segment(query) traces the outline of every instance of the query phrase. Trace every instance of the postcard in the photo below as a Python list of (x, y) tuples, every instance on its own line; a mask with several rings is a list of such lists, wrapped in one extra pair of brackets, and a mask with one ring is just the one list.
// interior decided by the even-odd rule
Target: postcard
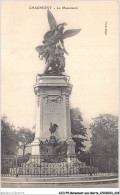
[(117, 192), (119, 180), (118, 167), (118, 138), (119, 134), (118, 129), (118, 55), (119, 51), (118, 42), (118, 9), (119, 5), (118, 1), (1, 1), (1, 188), (2, 193), (9, 192), (14, 192), (24, 194), (87, 194), (110, 193)]

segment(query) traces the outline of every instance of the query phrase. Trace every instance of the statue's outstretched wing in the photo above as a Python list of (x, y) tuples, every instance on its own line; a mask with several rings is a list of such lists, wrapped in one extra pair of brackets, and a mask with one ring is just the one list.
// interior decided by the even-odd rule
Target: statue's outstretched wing
[(41, 44), (39, 47), (38, 45), (35, 49), (38, 53), (42, 54), (44, 52), (44, 48)]
[(35, 50), (38, 52), (41, 52), (41, 46), (37, 46), (36, 48), (35, 46)]
[(44, 38), (45, 41), (49, 39), (49, 36), (50, 38), (53, 34), (54, 36), (55, 30), (56, 29), (53, 29), (45, 33)]
[(65, 39), (69, 37), (75, 36), (77, 34), (82, 30), (80, 29), (72, 29), (74, 30), (69, 30), (65, 31), (63, 35), (63, 39)]
[(48, 22), (49, 24), (51, 29), (55, 29), (57, 25), (56, 21), (54, 17), (48, 8), (47, 14), (48, 18)]

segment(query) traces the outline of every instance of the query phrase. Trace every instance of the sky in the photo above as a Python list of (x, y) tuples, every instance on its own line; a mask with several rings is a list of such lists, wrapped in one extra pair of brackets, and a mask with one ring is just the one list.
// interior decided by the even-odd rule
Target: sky
[[(66, 29), (82, 29), (78, 35), (65, 40), (65, 47), (69, 54), (66, 58), (65, 74), (70, 76), (70, 82), (73, 86), (72, 93), (70, 97), (70, 107), (79, 107), (85, 122), (90, 123), (92, 122), (91, 118), (97, 117), (100, 113), (109, 113), (114, 115), (118, 115), (118, 1), (102, 1), (94, 2), (91, 1), (60, 2), (25, 1), (17, 2), (1, 1), (1, 7), (2, 11), (1, 16), (1, 41), (2, 39), (1, 48), (1, 78), (2, 76), (1, 85), (1, 109), (2, 115), (5, 114), (8, 118), (7, 120), (15, 125), (15, 127), (22, 126), (32, 128), (35, 123), (35, 114), (36, 100), (33, 88), (37, 74), (42, 74), (45, 67), (45, 62), (38, 59), (38, 54), (35, 49), (35, 47), (42, 44), (43, 36), (49, 29), (47, 18), (47, 9), (30, 9), (30, 7), (37, 6), (50, 6), (52, 7), (51, 11), (56, 19), (58, 24), (65, 22), (67, 23)], [(62, 9), (62, 6), (72, 7), (77, 7), (77, 9)], [(57, 9), (58, 6), (61, 9)]]

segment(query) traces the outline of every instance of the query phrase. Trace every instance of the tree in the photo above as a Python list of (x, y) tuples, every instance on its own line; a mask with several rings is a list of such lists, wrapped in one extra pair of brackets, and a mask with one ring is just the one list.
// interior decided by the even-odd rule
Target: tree
[(72, 137), (76, 144), (75, 151), (77, 153), (81, 152), (84, 147), (85, 149), (84, 141), (88, 140), (86, 138), (87, 135), (86, 130), (87, 128), (84, 127), (84, 125), (82, 125), (83, 119), (82, 120), (82, 115), (79, 109), (80, 108), (72, 108), (74, 109), (70, 109), (71, 126), (71, 129)]
[(35, 135), (35, 133), (34, 133), (27, 128), (22, 127), (19, 129), (18, 136), (19, 144), (19, 148), (23, 150), (23, 157), (25, 153), (25, 150), (34, 139)]
[(90, 126), (91, 134), (92, 132), (91, 142), (92, 146), (91, 144), (90, 152), (93, 154), (118, 154), (118, 117), (110, 114), (100, 114), (98, 117), (93, 119), (94, 121)]
[(2, 117), (1, 122), (1, 154), (4, 155), (12, 155), (16, 154), (18, 145), (18, 142), (17, 131), (11, 128), (14, 126), (9, 126), (11, 125), (7, 122), (6, 122), (4, 118), (6, 117)]

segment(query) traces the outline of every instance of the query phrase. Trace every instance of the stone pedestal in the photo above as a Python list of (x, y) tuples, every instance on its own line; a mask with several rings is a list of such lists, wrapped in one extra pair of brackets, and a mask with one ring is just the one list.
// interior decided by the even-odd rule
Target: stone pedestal
[(76, 145), (74, 141), (73, 142), (72, 138), (68, 138), (67, 141), (67, 154), (70, 155), (75, 154), (75, 145)]
[(32, 147), (32, 155), (40, 155), (40, 140), (36, 138), (35, 138), (31, 145)]
[[(36, 84), (34, 85), (34, 89), (36, 97), (36, 122), (35, 139), (33, 143), (32, 144), (33, 148), (32, 149), (32, 155), (40, 155), (40, 149), (39, 144), (40, 146), (40, 140), (44, 141), (47, 139), (49, 139), (51, 134), (49, 130), (50, 126), (50, 123), (58, 125), (58, 129), (55, 133), (56, 138), (62, 141), (68, 140), (68, 138), (71, 138), (71, 124), (70, 119), (69, 98), (69, 94), (70, 96), (72, 90), (72, 86), (69, 82), (69, 77), (65, 76), (44, 76), (42, 75), (37, 77)], [(74, 153), (74, 145), (72, 141), (70, 141), (71, 139), (68, 141), (68, 153)]]

